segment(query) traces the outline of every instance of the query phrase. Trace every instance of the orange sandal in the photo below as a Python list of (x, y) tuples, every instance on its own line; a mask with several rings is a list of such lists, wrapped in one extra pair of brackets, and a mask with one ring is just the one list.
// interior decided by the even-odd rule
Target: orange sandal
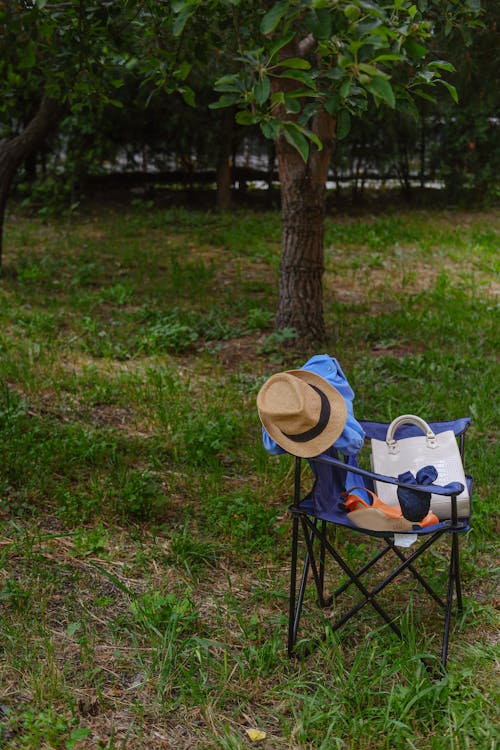
[[(399, 505), (389, 505), (385, 503), (372, 491), (364, 487), (357, 486), (351, 488), (349, 492), (342, 493), (342, 497), (345, 498), (343, 504), (347, 511), (353, 511), (360, 508), (376, 508), (384, 513), (388, 518), (402, 518), (402, 512)], [(368, 493), (372, 498), (372, 504), (368, 503), (360, 497), (351, 492), (356, 489), (360, 489)]]
[[(349, 514), (350, 519), (358, 525), (370, 519), (373, 523), (377, 514), (351, 516), (351, 513), (364, 509), (376, 509), (387, 518), (392, 519), (403, 519), (401, 524), (396, 528), (392, 525), (391, 530), (407, 531), (411, 530), (415, 525), (422, 528), (439, 523), (439, 519), (433, 512), (429, 511), (425, 517), (419, 522), (408, 521), (403, 516), (400, 505), (395, 506), (384, 503), (373, 491), (361, 486), (355, 486), (341, 495), (344, 500), (342, 506)], [(356, 489), (360, 489), (367, 493), (371, 496), (373, 501), (371, 505), (360, 497), (351, 492)], [(377, 522), (375, 528), (380, 529), (386, 528), (383, 523), (382, 518), (377, 518)]]

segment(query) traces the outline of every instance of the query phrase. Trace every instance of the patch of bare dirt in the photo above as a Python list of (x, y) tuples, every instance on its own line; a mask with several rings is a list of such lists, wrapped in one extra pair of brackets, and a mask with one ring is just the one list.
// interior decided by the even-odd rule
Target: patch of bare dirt
[(250, 363), (254, 365), (258, 357), (257, 351), (264, 337), (262, 333), (253, 333), (247, 335), (218, 342), (213, 346), (212, 351), (216, 351), (218, 362), (229, 370), (234, 371), (240, 370), (242, 365)]

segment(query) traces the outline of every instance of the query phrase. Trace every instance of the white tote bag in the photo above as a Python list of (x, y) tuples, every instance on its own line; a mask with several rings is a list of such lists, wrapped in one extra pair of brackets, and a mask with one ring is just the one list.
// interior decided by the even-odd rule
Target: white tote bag
[[(465, 479), (464, 470), (455, 435), (451, 430), (440, 433), (436, 435), (424, 420), (414, 415), (401, 415), (389, 425), (385, 441), (371, 439), (372, 457), (372, 468), (374, 472), (396, 478), (401, 474), (409, 470), (414, 476), (424, 466), (433, 465), (439, 474), (434, 483), (441, 486), (453, 481), (462, 483), (465, 489), (457, 498), (457, 509), (458, 517), (468, 517), (470, 513), (470, 500)], [(430, 510), (441, 520), (451, 519), (451, 497), (432, 494)], [(397, 486), (375, 481), (375, 492), (387, 504), (398, 504)], [(414, 424), (422, 430), (423, 435), (395, 440), (396, 429), (403, 424)]]

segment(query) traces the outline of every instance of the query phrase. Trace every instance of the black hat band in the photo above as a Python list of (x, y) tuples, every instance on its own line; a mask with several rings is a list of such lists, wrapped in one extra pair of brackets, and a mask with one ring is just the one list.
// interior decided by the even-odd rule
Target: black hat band
[(301, 433), (293, 434), (288, 434), (282, 431), (282, 434), (288, 439), (294, 442), (301, 443), (310, 441), (319, 436), (325, 429), (329, 421), (331, 413), (330, 403), (324, 392), (314, 385), (307, 383), (312, 388), (319, 394), (321, 401), (321, 409), (317, 424), (313, 427)]

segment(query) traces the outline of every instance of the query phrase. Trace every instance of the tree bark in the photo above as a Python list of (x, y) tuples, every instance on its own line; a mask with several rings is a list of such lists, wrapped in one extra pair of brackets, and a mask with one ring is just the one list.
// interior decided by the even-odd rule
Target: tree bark
[(232, 199), (231, 187), (232, 181), (231, 159), (233, 152), (234, 124), (234, 112), (233, 108), (228, 108), (224, 113), (220, 133), (220, 144), (218, 157), (217, 174), (217, 182), (216, 205), (217, 209), (223, 211), (231, 209)]
[(64, 113), (64, 106), (50, 97), (43, 95), (39, 108), (32, 119), (20, 134), (12, 138), (5, 138), (0, 140), (0, 266), (2, 261), (4, 216), (7, 200), (14, 177), (20, 165), (32, 154), (38, 149), (62, 117)]
[(333, 153), (335, 121), (328, 113), (322, 112), (315, 116), (311, 128), (324, 144), (321, 152), (311, 143), (309, 158), (306, 164), (299, 153), (281, 136), (276, 142), (282, 206), (282, 250), (278, 291), (278, 302), (275, 326), (279, 329), (287, 327), (295, 329), (299, 339), (314, 342), (323, 342), (326, 336), (323, 311), (323, 299), (322, 280), (324, 269), (324, 229), (327, 175)]

